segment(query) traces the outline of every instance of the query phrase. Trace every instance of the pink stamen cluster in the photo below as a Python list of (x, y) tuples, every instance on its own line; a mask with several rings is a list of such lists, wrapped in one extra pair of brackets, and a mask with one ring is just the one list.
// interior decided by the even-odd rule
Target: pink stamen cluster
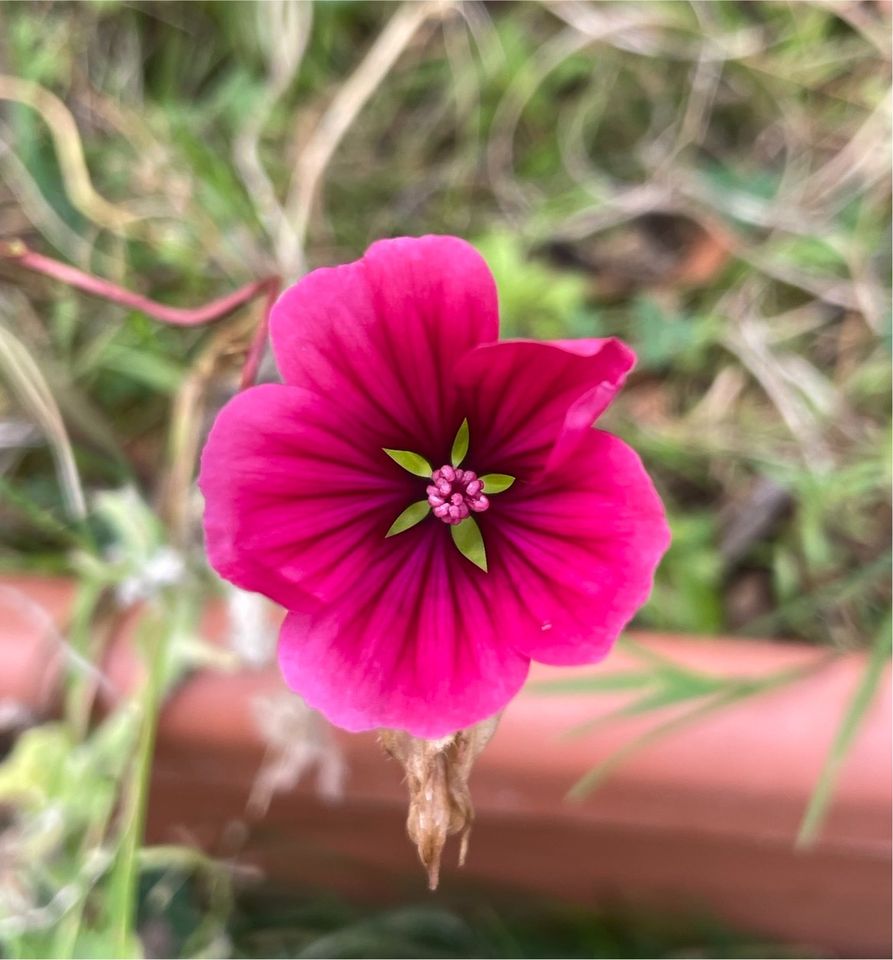
[(484, 484), (474, 471), (454, 468), (448, 464), (432, 473), (432, 483), (427, 487), (428, 501), (432, 508), (433, 514), (447, 524), (456, 525), (469, 516), (471, 512), (481, 513), (489, 508), (489, 501), (483, 490)]

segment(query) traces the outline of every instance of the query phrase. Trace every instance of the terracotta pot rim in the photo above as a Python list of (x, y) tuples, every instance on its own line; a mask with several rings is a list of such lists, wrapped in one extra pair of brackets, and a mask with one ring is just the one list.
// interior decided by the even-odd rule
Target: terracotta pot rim
[[(862, 674), (864, 655), (844, 654), (789, 684), (709, 715), (630, 757), (598, 791), (577, 804), (564, 803), (565, 792), (595, 762), (649, 731), (654, 716), (631, 716), (575, 739), (564, 735), (572, 726), (623, 703), (623, 695), (547, 695), (530, 686), (511, 704), (471, 778), (478, 818), (467, 873), (469, 881), (583, 902), (620, 892), (636, 901), (670, 903), (678, 893), (703, 903), (728, 921), (795, 942), (812, 942), (844, 955), (881, 956), (890, 942), (891, 683), (888, 672), (840, 773), (834, 806), (819, 842), (809, 852), (793, 850), (795, 831), (842, 714)], [(294, 702), (274, 668), (229, 674), (201, 672), (188, 679), (167, 702), (160, 727), (149, 831), (158, 840), (174, 839), (179, 821), (213, 851), (232, 819), (245, 815), (246, 798), (271, 747), (259, 727), (258, 703)], [(395, 765), (384, 762), (372, 735), (335, 736), (349, 776), (342, 805), (322, 803), (313, 777), (274, 799), (246, 853), (281, 885), (298, 882), (308, 856), (320, 884), (354, 894), (413, 883), (417, 870), (409, 844), (401, 836), (406, 797)], [(0, 577), (0, 699), (22, 702), (36, 713), (48, 710), (46, 676), (62, 666), (46, 657), (54, 642), (47, 624), (61, 628), (73, 593), (70, 581), (33, 577)], [(828, 659), (825, 652), (806, 645), (738, 639), (637, 634), (638, 643), (708, 673), (755, 677)], [(105, 660), (106, 672), (119, 690), (134, 686), (136, 667), (131, 639), (135, 615), (121, 617)], [(630, 652), (619, 649), (597, 668), (533, 668), (533, 680), (629, 670)], [(223, 609), (212, 603), (204, 626), (211, 637), (225, 632)], [(10, 588), (45, 613), (31, 616), (10, 601)]]

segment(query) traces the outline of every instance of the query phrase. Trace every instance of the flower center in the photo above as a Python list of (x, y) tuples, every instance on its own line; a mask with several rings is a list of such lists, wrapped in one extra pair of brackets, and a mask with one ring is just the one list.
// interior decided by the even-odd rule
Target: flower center
[(489, 509), (489, 499), (483, 492), (484, 483), (474, 471), (457, 468), (450, 465), (446, 465), (434, 471), (431, 477), (431, 484), (427, 487), (428, 501), (434, 515), (447, 524), (456, 526), (469, 516), (471, 512), (479, 513)]

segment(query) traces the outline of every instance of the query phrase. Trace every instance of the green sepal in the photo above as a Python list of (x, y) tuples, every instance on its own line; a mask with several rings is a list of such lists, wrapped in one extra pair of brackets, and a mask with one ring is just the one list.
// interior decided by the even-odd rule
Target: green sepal
[(453, 443), (451, 453), (451, 462), (453, 467), (459, 467), (467, 453), (469, 445), (469, 427), (467, 418), (462, 421), (458, 430)]
[(394, 521), (386, 534), (386, 538), (392, 537), (409, 529), (419, 523), (427, 516), (431, 509), (430, 505), (427, 500), (413, 503), (403, 511)]
[(512, 486), (516, 478), (510, 475), (498, 473), (490, 473), (479, 477), (484, 486), (484, 492), (486, 495), (497, 494), (503, 492)]
[(453, 541), (460, 553), (478, 567), (486, 573), (488, 569), (485, 548), (480, 530), (475, 520), (471, 517), (467, 517), (460, 524), (451, 526), (450, 529)]
[(382, 448), (384, 452), (400, 466), (405, 470), (414, 475), (425, 478), (430, 478), (433, 472), (432, 468), (426, 459), (419, 455), (410, 451)]

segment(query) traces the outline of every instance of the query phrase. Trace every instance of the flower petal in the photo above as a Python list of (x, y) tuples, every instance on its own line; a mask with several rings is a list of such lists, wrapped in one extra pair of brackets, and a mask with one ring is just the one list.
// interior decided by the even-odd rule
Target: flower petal
[(373, 437), (379, 447), (410, 449), (437, 463), (445, 462), (461, 420), (451, 373), (458, 359), (474, 346), (495, 340), (499, 331), (495, 283), (483, 259), (468, 243), (453, 237), (428, 236), (379, 241), (371, 246), (362, 259), (349, 264), (313, 271), (282, 295), (271, 315), (271, 337), (277, 362), (286, 383), (309, 388), (326, 396), (355, 433)]
[(543, 342), (520, 340), (481, 345), (469, 353), (457, 364), (456, 375), (466, 405), (470, 425), (471, 449), (468, 460), (479, 474), (491, 471), (532, 479), (542, 470), (554, 468), (567, 456), (613, 399), (636, 360), (633, 351), (620, 341), (614, 338)]
[(394, 547), (378, 555), (364, 577), (336, 603), (309, 615), (291, 613), (283, 625), (279, 647), (280, 666), (289, 685), (332, 722), (353, 732), (381, 727), (405, 730), (418, 737), (439, 738), (499, 712), (521, 687), (528, 671), (529, 658), (514, 651), (500, 620), (500, 610), (485, 588), (487, 575), (472, 565), (452, 545), (448, 526), (436, 521), (426, 528), (424, 523), (387, 542)]
[(621, 631), (650, 594), (655, 568), (669, 544), (670, 534), (660, 500), (637, 455), (619, 439), (602, 431), (588, 430), (572, 458), (534, 484), (518, 484), (492, 501), (490, 510), (479, 517), (488, 553), (494, 595), (502, 597), (498, 615), (518, 651), (549, 664), (579, 664), (597, 661), (606, 654)]
[(263, 593), (290, 609), (313, 609), (313, 599), (327, 601), (339, 595), (364, 573), (371, 552), (384, 549), (387, 528), (411, 501), (424, 499), (424, 482), (407, 474), (381, 451), (355, 437), (353, 429), (342, 423), (329, 401), (301, 388), (268, 383), (239, 393), (219, 412), (203, 452), (199, 481), (205, 500), (205, 531), (208, 557), (219, 574), (241, 587)]

